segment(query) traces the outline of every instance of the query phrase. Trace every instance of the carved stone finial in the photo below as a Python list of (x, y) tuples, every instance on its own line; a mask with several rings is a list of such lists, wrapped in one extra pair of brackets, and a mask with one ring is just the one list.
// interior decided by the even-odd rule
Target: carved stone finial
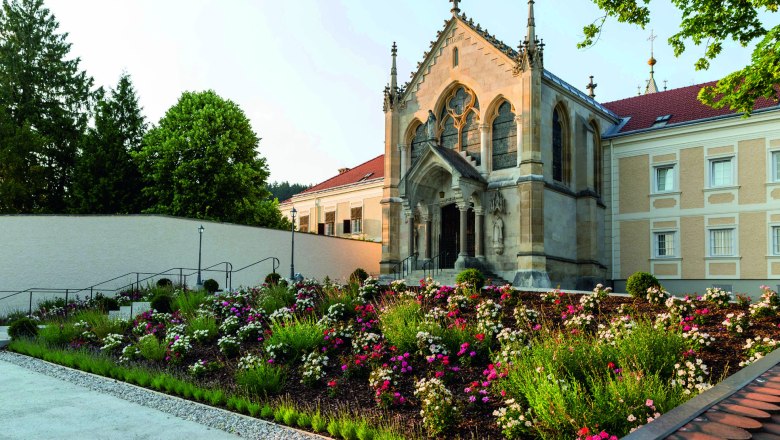
[(595, 88), (599, 85), (593, 82), (593, 80), (594, 76), (591, 75), (589, 84), (585, 88), (589, 90), (589, 95), (591, 98), (595, 98)]
[(452, 6), (451, 13), (454, 15), (452, 16), (457, 16), (460, 12), (459, 4), (461, 0), (450, 0), (451, 3), (453, 3), (453, 8)]

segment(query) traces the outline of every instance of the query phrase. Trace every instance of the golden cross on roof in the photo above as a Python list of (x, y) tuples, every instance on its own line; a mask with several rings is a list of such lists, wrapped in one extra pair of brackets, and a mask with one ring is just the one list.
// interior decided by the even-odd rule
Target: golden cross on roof
[(651, 42), (651, 57), (653, 53), (653, 45), (654, 41), (657, 37), (658, 36), (654, 34), (654, 30), (652, 29), (651, 28), (651, 33), (649, 38), (647, 40)]

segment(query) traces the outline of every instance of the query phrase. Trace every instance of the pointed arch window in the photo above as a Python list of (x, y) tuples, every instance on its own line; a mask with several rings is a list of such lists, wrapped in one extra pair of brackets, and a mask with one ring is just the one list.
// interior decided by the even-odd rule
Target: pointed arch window
[(515, 121), (515, 114), (512, 110), (509, 102), (504, 101), (499, 107), (497, 111), (497, 115), (493, 121), (492, 126), (492, 169), (495, 170), (511, 168), (517, 166), (517, 125)]
[(411, 142), (411, 164), (414, 164), (421, 155), (423, 150), (424, 144), (426, 140), (426, 135), (425, 124), (419, 124), (415, 131), (414, 137)]
[(553, 112), (552, 133), (552, 172), (553, 180), (562, 183), (569, 183), (569, 178), (570, 166), (569, 162), (570, 154), (568, 140), (568, 126), (565, 116), (560, 107), (556, 107)]
[(591, 126), (593, 141), (593, 179), (594, 191), (599, 197), (602, 193), (603, 172), (602, 153), (599, 130), (597, 124), (592, 121)]
[(471, 157), (476, 158), (478, 165), (480, 160), (479, 153), (479, 102), (474, 92), (463, 86), (455, 88), (449, 95), (439, 115), (442, 131), (440, 137), (440, 145), (445, 148), (454, 149), (458, 151), (467, 151)]

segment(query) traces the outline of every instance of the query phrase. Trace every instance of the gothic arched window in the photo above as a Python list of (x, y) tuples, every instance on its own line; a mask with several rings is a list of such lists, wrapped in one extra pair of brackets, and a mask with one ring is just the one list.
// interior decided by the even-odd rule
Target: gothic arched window
[(602, 154), (599, 129), (596, 123), (592, 121), (591, 125), (593, 141), (593, 172), (594, 192), (600, 196), (602, 193), (603, 171)]
[(416, 129), (415, 133), (410, 145), (411, 153), (411, 160), (410, 164), (414, 164), (421, 155), (423, 150), (424, 144), (426, 140), (426, 128), (425, 124), (420, 124)]
[(474, 92), (461, 85), (455, 89), (449, 94), (439, 115), (442, 130), (440, 140), (440, 145), (445, 148), (454, 149), (460, 151), (468, 151), (471, 156), (479, 160), (479, 119), (478, 115), (479, 103)]
[(568, 162), (570, 154), (568, 150), (567, 123), (564, 115), (560, 107), (556, 107), (553, 112), (552, 133), (552, 170), (553, 180), (559, 182), (568, 183), (569, 179), (569, 166)]
[(511, 106), (508, 102), (504, 101), (498, 108), (497, 115), (492, 124), (492, 169), (496, 170), (510, 168), (517, 165), (517, 125), (515, 121), (515, 115), (512, 111)]

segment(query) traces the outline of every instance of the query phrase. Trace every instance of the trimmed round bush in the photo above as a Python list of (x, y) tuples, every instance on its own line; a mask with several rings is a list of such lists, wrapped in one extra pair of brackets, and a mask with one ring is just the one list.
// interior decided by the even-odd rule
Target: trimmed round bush
[(280, 280), (281, 280), (281, 275), (278, 273), (273, 272), (275, 273), (269, 273), (265, 278), (264, 282), (268, 285), (278, 285)]
[(156, 286), (162, 288), (172, 288), (173, 286), (173, 281), (167, 278), (162, 278), (158, 280), (157, 279)]
[(485, 277), (479, 270), (474, 268), (470, 268), (462, 271), (457, 275), (456, 280), (457, 283), (467, 283), (472, 286), (477, 290), (481, 290), (485, 283)]
[(23, 338), (34, 338), (38, 333), (38, 328), (36, 322), (29, 318), (25, 317), (16, 320), (11, 323), (8, 329), (8, 334), (12, 340)]
[(101, 311), (106, 312), (114, 310), (119, 310), (120, 308), (118, 300), (116, 298), (99, 295), (96, 299), (97, 304)]
[(151, 307), (158, 312), (163, 313), (172, 313), (172, 304), (173, 300), (170, 294), (165, 294), (161, 293), (154, 296), (150, 302)]
[(369, 276), (369, 275), (365, 270), (361, 268), (356, 268), (352, 273), (349, 278), (350, 283), (355, 283), (362, 284)]
[(647, 293), (647, 290), (652, 287), (660, 287), (660, 284), (657, 278), (652, 274), (645, 272), (637, 272), (628, 277), (626, 288), (627, 292), (634, 298), (644, 298)]
[(206, 291), (213, 294), (219, 290), (219, 284), (216, 280), (212, 279), (208, 279), (203, 282), (203, 286)]

